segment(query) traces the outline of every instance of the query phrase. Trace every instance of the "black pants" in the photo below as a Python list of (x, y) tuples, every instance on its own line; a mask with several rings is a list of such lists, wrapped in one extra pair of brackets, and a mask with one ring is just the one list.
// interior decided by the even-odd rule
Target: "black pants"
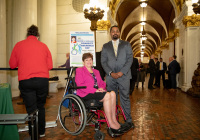
[(165, 81), (165, 71), (164, 70), (160, 70), (159, 73), (159, 79), (158, 84), (160, 87), (160, 77), (162, 76), (163, 83), (163, 87), (165, 87), (166, 86)]
[[(36, 110), (37, 109), (39, 110), (38, 115), (38, 133), (40, 134), (44, 134), (45, 132), (45, 110), (44, 106), (46, 102), (46, 98), (48, 93), (49, 84), (48, 82), (48, 78), (29, 78), (31, 79), (23, 80), (19, 81), (19, 88), (26, 107), (27, 113), (30, 114)], [(31, 127), (29, 122), (29, 133), (31, 136)]]
[(151, 72), (150, 75), (150, 77), (148, 83), (148, 88), (153, 88), (153, 83), (155, 75), (155, 72)]
[(160, 79), (159, 72), (159, 71), (156, 71), (155, 76), (155, 81), (154, 85), (160, 86), (160, 85), (159, 82), (160, 84), (160, 80), (159, 77)]
[(170, 76), (171, 88), (176, 89), (176, 74), (170, 74)]
[(132, 75), (132, 79), (130, 79), (130, 92), (132, 93), (133, 92), (135, 87), (135, 83), (137, 79), (137, 75)]

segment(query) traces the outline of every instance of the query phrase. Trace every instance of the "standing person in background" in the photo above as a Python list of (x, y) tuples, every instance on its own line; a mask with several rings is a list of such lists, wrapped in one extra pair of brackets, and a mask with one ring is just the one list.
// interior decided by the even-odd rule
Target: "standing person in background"
[(160, 61), (159, 63), (158, 58), (155, 58), (155, 67), (156, 65), (155, 70), (155, 81), (154, 86), (160, 87), (159, 82), (159, 69)]
[(110, 29), (110, 33), (112, 40), (107, 43), (103, 45), (103, 47), (101, 55), (101, 62), (102, 66), (106, 73), (107, 92), (108, 91), (114, 91), (118, 96), (118, 91), (119, 89), (120, 103), (127, 119), (125, 124), (130, 128), (133, 128), (134, 126), (131, 115), (131, 109), (129, 96), (130, 88), (131, 70), (130, 68), (132, 64), (133, 60), (133, 55), (131, 45), (129, 42), (118, 39), (120, 38), (120, 34), (119, 27), (117, 26), (112, 26)]
[(176, 74), (180, 72), (180, 66), (178, 62), (176, 61), (174, 56), (170, 58), (172, 59), (170, 60), (172, 60), (168, 66), (169, 71), (169, 75), (171, 83), (171, 87), (170, 92), (175, 92), (176, 90)]
[(65, 67), (66, 67), (67, 71), (67, 74), (69, 78), (70, 70), (70, 53), (66, 53), (66, 59), (67, 59), (65, 64), (58, 66), (58, 68)]
[(131, 71), (132, 79), (130, 81), (130, 96), (134, 90), (135, 86), (135, 82), (137, 81), (137, 70), (139, 67), (138, 59), (134, 57), (133, 60), (133, 62), (131, 66)]
[[(30, 114), (34, 112), (37, 108), (39, 110), (38, 115), (38, 130), (40, 138), (45, 136), (45, 110), (44, 106), (46, 102), (46, 98), (48, 93), (49, 83), (49, 70), (53, 67), (51, 54), (47, 46), (43, 43), (38, 40), (39, 36), (38, 27), (34, 25), (33, 25), (28, 28), (27, 33), (27, 38), (24, 40), (19, 42), (14, 46), (9, 62), (11, 69), (18, 67), (18, 72), (19, 88), (26, 107), (27, 113)], [(31, 136), (31, 126), (29, 122), (29, 133)], [(36, 139), (36, 134), (35, 137)]]
[(137, 70), (137, 87), (136, 85), (137, 89), (139, 85), (139, 82), (142, 82), (142, 88), (144, 88), (145, 74), (145, 68), (142, 62), (141, 63), (141, 59), (139, 59), (139, 68)]
[(160, 88), (160, 77), (162, 76), (163, 85), (164, 89), (166, 85), (165, 80), (165, 73), (167, 69), (167, 66), (165, 62), (164, 63), (162, 58), (160, 58), (159, 69), (159, 74), (158, 85)]
[(156, 66), (154, 60), (155, 56), (154, 58), (154, 54), (152, 54), (151, 57), (150, 61), (149, 59), (148, 67), (150, 75), (149, 81), (148, 84), (148, 89), (156, 89), (153, 87), (153, 83), (155, 75)]

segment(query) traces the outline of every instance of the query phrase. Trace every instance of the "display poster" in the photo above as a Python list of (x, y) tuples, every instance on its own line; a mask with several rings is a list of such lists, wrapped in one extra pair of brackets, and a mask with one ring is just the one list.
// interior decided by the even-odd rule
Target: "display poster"
[(83, 66), (82, 60), (82, 56), (84, 53), (88, 53), (88, 52), (92, 54), (93, 56), (93, 66), (96, 66), (96, 60), (95, 51), (95, 47), (94, 32), (89, 32), (77, 31), (74, 31), (70, 32), (70, 66), (78, 67)]

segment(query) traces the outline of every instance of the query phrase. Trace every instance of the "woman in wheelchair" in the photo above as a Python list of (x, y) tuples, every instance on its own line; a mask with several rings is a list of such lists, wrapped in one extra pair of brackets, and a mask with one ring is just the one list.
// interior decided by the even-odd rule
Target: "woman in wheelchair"
[(84, 66), (80, 68), (77, 68), (76, 71), (75, 81), (78, 87), (79, 86), (86, 86), (86, 88), (84, 89), (77, 89), (77, 95), (81, 97), (84, 100), (94, 99), (98, 102), (102, 102), (103, 103), (104, 111), (107, 117), (112, 133), (116, 134), (118, 136), (122, 134), (127, 131), (127, 128), (126, 128), (119, 124), (116, 118), (116, 95), (114, 91), (108, 92), (106, 90), (106, 83), (101, 79), (100, 74), (98, 70), (92, 68), (93, 64), (93, 55), (90, 53), (84, 53), (82, 57), (83, 64)]

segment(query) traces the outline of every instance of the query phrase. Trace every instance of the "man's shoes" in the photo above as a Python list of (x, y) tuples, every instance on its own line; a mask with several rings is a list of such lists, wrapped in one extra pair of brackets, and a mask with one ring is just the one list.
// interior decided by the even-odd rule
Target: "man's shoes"
[(45, 134), (40, 134), (39, 137), (42, 138), (40, 137), (45, 137)]
[(130, 130), (130, 129), (135, 127), (134, 123), (130, 122), (125, 122), (125, 123), (121, 125), (121, 131), (125, 132), (124, 133)]
[(121, 128), (117, 129), (108, 128), (107, 130), (108, 134), (112, 137), (117, 137), (123, 134), (125, 132), (122, 132)]

